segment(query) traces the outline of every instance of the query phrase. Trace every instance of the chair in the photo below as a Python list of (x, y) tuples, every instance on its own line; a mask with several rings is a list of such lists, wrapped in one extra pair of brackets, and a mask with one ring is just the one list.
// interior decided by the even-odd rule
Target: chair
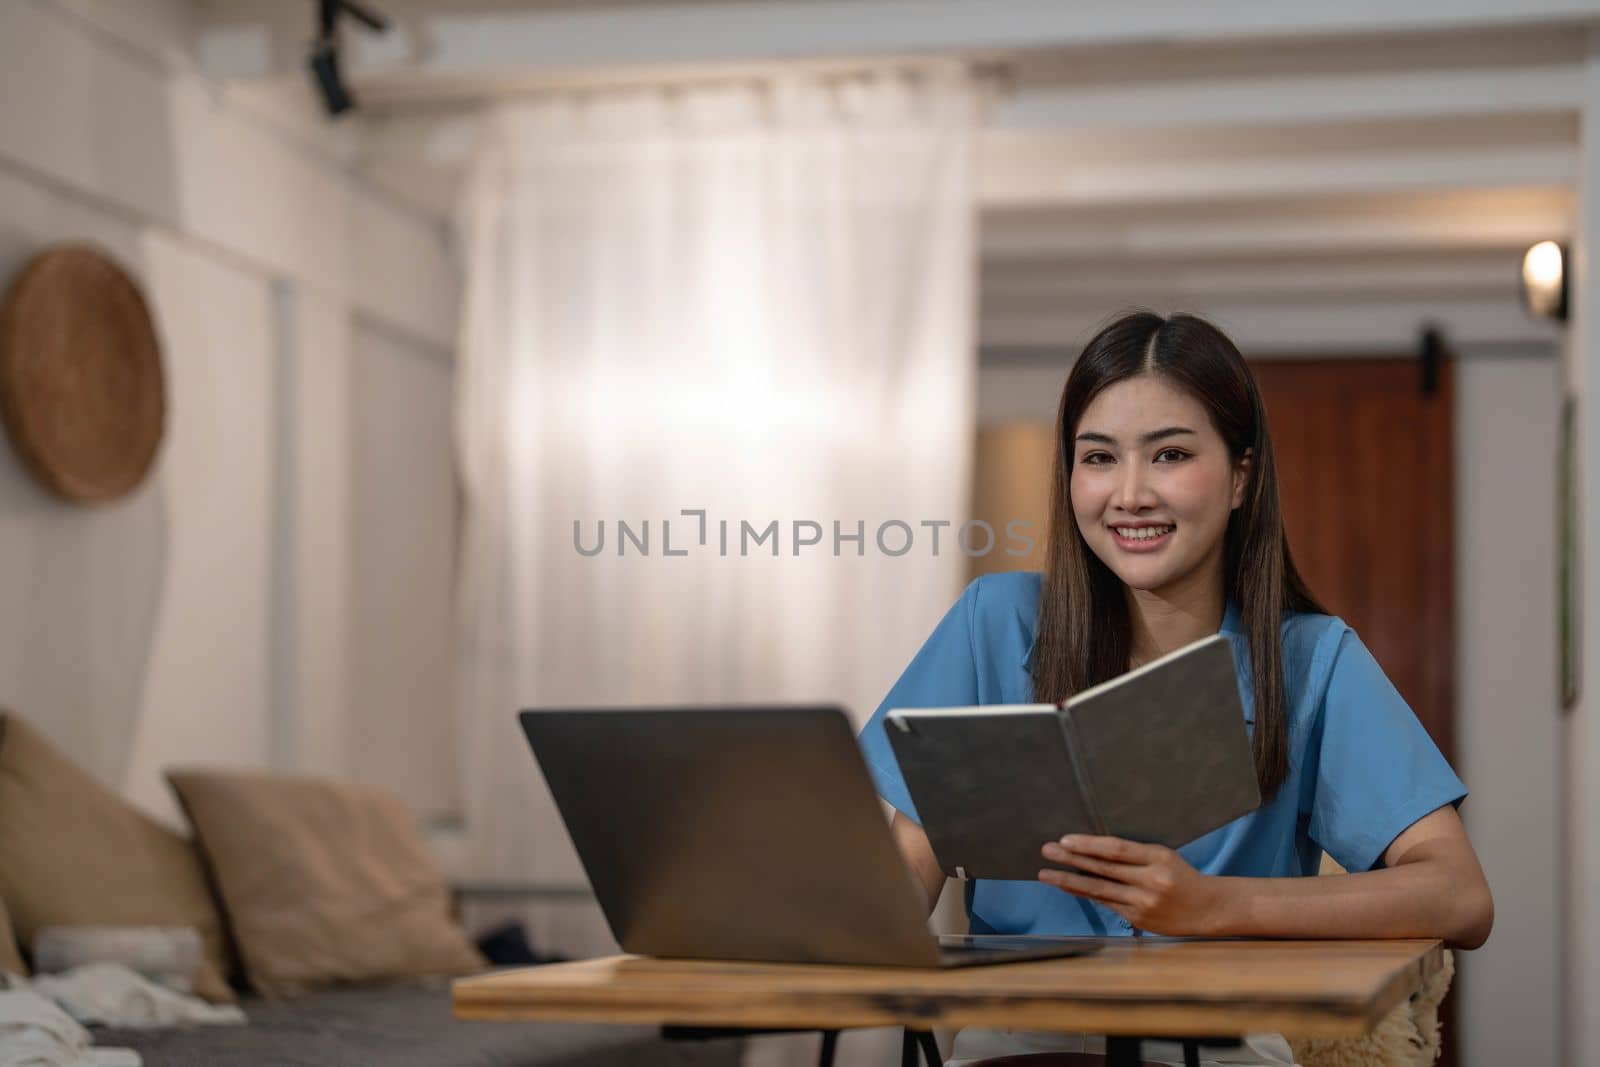
[[(1426, 985), (1392, 1010), (1369, 1035), (1359, 1038), (1328, 1039), (1290, 1037), (1289, 1042), (1300, 1067), (1429, 1067), (1438, 1057), (1440, 1050), (1439, 1008), (1450, 987), (1455, 969), (1453, 953), (1445, 949), (1443, 967), (1431, 977)], [(1342, 874), (1346, 871), (1324, 852), (1318, 875)]]

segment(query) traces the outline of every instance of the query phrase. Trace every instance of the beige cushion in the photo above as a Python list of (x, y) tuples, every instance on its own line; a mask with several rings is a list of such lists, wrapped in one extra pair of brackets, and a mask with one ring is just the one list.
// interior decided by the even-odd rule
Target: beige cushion
[(405, 805), (390, 794), (370, 787), (254, 772), (174, 771), (168, 775), (191, 819), (216, 878), (225, 911), (251, 986), (267, 996), (293, 995), (319, 985), (428, 974), (457, 974), (485, 968), (485, 961), (450, 918), (448, 888)]
[(3, 899), (0, 899), (0, 973), (26, 975), (28, 971), (21, 958), (18, 944)]
[(205, 959), (195, 979), (195, 991), (211, 1000), (231, 1000), (221, 924), (197, 853), (189, 840), (140, 813), (69, 762), (36, 731), (15, 715), (0, 714), (0, 858), (0, 893), (20, 944), (31, 945), (34, 933), (44, 926), (76, 924), (190, 926), (201, 935)]

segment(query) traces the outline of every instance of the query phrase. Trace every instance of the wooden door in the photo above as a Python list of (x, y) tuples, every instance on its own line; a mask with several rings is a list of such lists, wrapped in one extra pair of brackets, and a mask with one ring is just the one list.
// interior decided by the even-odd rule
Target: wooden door
[[(1431, 390), (1424, 390), (1420, 361), (1413, 358), (1251, 361), (1265, 403), (1278, 466), (1282, 504), (1292, 554), (1303, 577), (1326, 608), (1352, 625), (1449, 761), (1455, 762), (1454, 673), (1455, 669), (1453, 372), (1449, 360), (1440, 360)], [(1457, 1055), (1456, 996), (1442, 1003), (1441, 1067), (1456, 1067)]]
[(1251, 361), (1266, 407), (1277, 460), (1282, 504), (1291, 550), (1301, 574), (1326, 608), (1353, 626), (1448, 759), (1454, 760), (1454, 645), (1453, 380), (1448, 361), (1442, 361), (1431, 393), (1424, 391), (1416, 358), (1374, 359)]

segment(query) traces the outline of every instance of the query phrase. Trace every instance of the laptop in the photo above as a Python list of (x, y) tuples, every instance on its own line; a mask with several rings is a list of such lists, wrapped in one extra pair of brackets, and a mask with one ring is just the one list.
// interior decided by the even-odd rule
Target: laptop
[(892, 840), (846, 714), (836, 706), (701, 706), (598, 709), (535, 709), (522, 712), (519, 719), (616, 940), (626, 952), (657, 957), (936, 968), (1082, 955), (1099, 950), (1096, 938), (992, 935), (935, 938), (924, 923), (925, 896)]

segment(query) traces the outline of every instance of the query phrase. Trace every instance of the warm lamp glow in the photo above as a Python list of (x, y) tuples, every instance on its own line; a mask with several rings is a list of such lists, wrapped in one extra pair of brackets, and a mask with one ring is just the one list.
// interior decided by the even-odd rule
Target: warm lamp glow
[(1523, 294), (1528, 310), (1536, 316), (1564, 320), (1567, 312), (1565, 265), (1565, 251), (1556, 241), (1546, 240), (1533, 245), (1525, 254), (1522, 266)]

